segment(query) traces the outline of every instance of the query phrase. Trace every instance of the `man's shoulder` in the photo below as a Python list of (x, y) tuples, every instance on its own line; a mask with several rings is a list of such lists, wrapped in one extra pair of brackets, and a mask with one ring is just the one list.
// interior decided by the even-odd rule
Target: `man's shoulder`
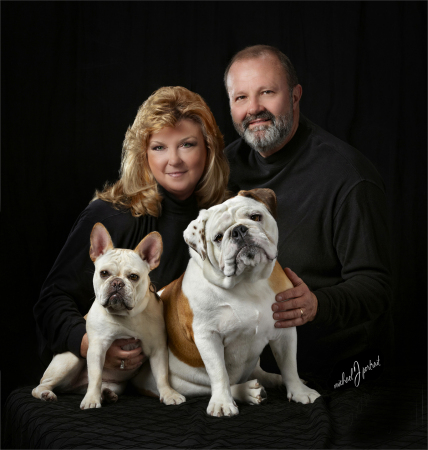
[(377, 184), (383, 184), (382, 180), (375, 166), (362, 152), (346, 142), (330, 133), (319, 126), (307, 120), (308, 125), (311, 130), (310, 138), (311, 146), (315, 153), (321, 165), (324, 166), (326, 173), (334, 173), (339, 176), (350, 177), (356, 180), (366, 180), (374, 182)]
[(246, 145), (244, 140), (242, 138), (238, 138), (227, 146), (224, 151), (226, 155), (229, 160), (233, 160), (237, 155), (242, 148)]

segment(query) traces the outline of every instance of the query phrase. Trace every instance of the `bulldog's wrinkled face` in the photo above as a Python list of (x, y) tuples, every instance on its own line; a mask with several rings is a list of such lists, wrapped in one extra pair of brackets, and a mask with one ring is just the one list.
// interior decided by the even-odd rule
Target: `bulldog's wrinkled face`
[(150, 283), (149, 272), (158, 266), (163, 249), (161, 235), (156, 232), (149, 233), (138, 245), (134, 250), (114, 248), (111, 238), (107, 230), (101, 223), (97, 223), (93, 228), (91, 236), (90, 256), (95, 265), (95, 271), (93, 281), (96, 300), (112, 314), (121, 315), (128, 315), (130, 311), (134, 313), (142, 311), (147, 305), (149, 299), (148, 292)]
[(97, 301), (112, 314), (122, 314), (133, 309), (140, 300), (145, 296), (150, 282), (148, 277), (149, 271), (149, 267), (148, 263), (142, 260), (138, 254), (131, 250), (113, 249), (95, 260), (94, 288)]
[(260, 274), (260, 267), (268, 264), (273, 265), (277, 255), (278, 230), (276, 222), (266, 205), (262, 202), (246, 196), (239, 195), (219, 205), (215, 206), (207, 210), (202, 210), (198, 218), (189, 225), (184, 234), (186, 242), (201, 256), (202, 260), (208, 259), (211, 265), (219, 271), (226, 277), (238, 277), (246, 272), (251, 274), (257, 266)]

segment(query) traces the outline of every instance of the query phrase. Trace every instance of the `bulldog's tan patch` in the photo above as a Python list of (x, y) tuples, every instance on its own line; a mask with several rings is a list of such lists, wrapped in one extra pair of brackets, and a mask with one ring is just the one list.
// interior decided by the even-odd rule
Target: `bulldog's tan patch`
[(183, 274), (180, 278), (169, 284), (163, 291), (161, 297), (164, 307), (164, 313), (168, 339), (168, 346), (176, 357), (183, 362), (193, 367), (205, 367), (195, 343), (192, 325), (193, 321), (193, 314), (187, 298), (182, 291)]
[(276, 261), (274, 268), (270, 277), (269, 278), (269, 283), (272, 290), (274, 291), (275, 295), (288, 289), (293, 288), (293, 285), (281, 267), (278, 261)]

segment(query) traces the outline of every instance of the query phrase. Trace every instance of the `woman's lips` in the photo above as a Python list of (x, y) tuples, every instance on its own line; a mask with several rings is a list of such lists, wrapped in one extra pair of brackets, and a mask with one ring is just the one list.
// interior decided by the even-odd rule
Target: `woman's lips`
[(165, 174), (174, 178), (177, 178), (184, 175), (187, 172), (185, 171), (183, 172), (175, 172), (167, 173)]

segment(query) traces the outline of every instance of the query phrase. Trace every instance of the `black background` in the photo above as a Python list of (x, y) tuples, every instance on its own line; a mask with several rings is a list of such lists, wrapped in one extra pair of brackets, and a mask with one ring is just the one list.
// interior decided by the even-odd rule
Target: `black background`
[(427, 10), (425, 2), (16, 2), (2, 2), (2, 144), (3, 150), (2, 275), (2, 401), (16, 386), (37, 385), (43, 369), (37, 357), (32, 309), (41, 287), (75, 220), (91, 199), (95, 189), (117, 179), (123, 138), (141, 103), (156, 89), (165, 85), (182, 85), (201, 94), (212, 109), (227, 145), (237, 137), (231, 123), (227, 97), (222, 84), (223, 71), (232, 55), (246, 46), (262, 43), (276, 46), (289, 56), (296, 68), (303, 88), (301, 111), (310, 119), (363, 152), (377, 167), (387, 186), (394, 275), (394, 317), (396, 333), (396, 363), (412, 370), (426, 370), (426, 125), (427, 121), (426, 98), (426, 28)]

